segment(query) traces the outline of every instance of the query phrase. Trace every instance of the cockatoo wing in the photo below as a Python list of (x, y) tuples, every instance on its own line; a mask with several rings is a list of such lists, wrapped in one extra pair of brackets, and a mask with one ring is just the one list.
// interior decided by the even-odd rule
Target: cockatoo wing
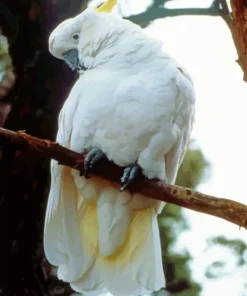
[[(58, 164), (55, 160), (51, 160), (51, 182), (45, 220), (44, 237), (44, 248), (46, 256), (50, 263), (58, 267), (58, 277), (63, 280), (70, 282), (80, 278), (83, 274), (93, 264), (94, 258), (94, 252), (86, 256), (81, 244), (80, 229), (79, 219), (85, 209), (80, 204), (81, 199), (70, 168)], [(76, 110), (78, 97), (75, 92), (76, 86), (66, 101), (59, 115), (59, 129), (57, 137), (57, 142), (68, 148), (70, 147), (70, 138), (72, 129), (73, 117)], [(64, 111), (64, 110), (66, 110), (66, 117)], [(80, 213), (78, 210), (79, 205)]]
[(191, 134), (192, 129), (194, 121), (195, 109), (195, 96), (193, 84), (192, 80), (190, 76), (184, 68), (178, 66), (178, 72), (176, 76), (176, 84), (178, 88), (179, 92), (177, 100), (176, 113), (174, 116), (174, 122), (179, 128), (181, 132), (177, 142), (171, 150), (165, 155), (166, 165), (166, 171), (169, 184), (174, 184), (177, 174), (177, 172), (183, 160), (185, 152), (187, 148)]
[[(192, 78), (190, 76), (186, 69), (180, 66), (177, 66), (178, 71), (176, 77), (175, 82), (179, 91), (177, 98), (176, 110), (176, 114), (174, 116), (174, 122), (178, 127), (180, 129), (180, 133), (176, 143), (168, 152), (165, 156), (166, 170), (167, 179), (169, 184), (174, 184), (176, 180), (178, 170), (183, 160), (186, 151), (188, 146), (194, 121), (195, 111), (195, 96)], [(161, 202), (157, 209), (158, 214), (161, 213), (166, 203)]]

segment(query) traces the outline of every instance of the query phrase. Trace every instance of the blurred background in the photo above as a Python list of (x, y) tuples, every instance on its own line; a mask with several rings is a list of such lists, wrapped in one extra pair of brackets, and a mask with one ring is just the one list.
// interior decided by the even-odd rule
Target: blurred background
[[(119, 0), (113, 12), (140, 25), (149, 35), (164, 42), (163, 49), (184, 65), (193, 77), (197, 93), (196, 120), (189, 149), (180, 170), (176, 183), (215, 196), (229, 198), (246, 203), (246, 187), (247, 147), (246, 136), (247, 84), (242, 80), (243, 74), (237, 62), (237, 54), (226, 18), (229, 14), (230, 4), (224, 0)], [(3, 35), (7, 37), (14, 70), (7, 70), (5, 89), (2, 93), (0, 84), (0, 125), (11, 130), (23, 130), (34, 136), (54, 140), (56, 134), (58, 113), (76, 77), (63, 62), (52, 57), (47, 50), (47, 42), (49, 34), (57, 24), (87, 7), (100, 5), (103, 1), (63, 0), (0, 0), (0, 25)], [(67, 296), (73, 293), (69, 286), (56, 280), (54, 269), (46, 262), (43, 252), (42, 239), (44, 215), (49, 187), (49, 160), (4, 146), (0, 154), (0, 230), (1, 236), (0, 259), (0, 295), (56, 295)], [(210, 296), (214, 295), (235, 296), (247, 296), (247, 232), (227, 222), (213, 217), (183, 209), (172, 205), (167, 205), (159, 218), (165, 273), (170, 292), (163, 290), (154, 294), (158, 296)], [(0, 74), (4, 66), (7, 54), (0, 51)], [(1, 38), (0, 49), (5, 41)]]

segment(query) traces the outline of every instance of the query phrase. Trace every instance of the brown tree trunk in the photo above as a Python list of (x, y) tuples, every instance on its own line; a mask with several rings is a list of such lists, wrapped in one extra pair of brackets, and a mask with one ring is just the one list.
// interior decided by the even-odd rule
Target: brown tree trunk
[(232, 28), (231, 28), (238, 54), (238, 59), (237, 61), (242, 69), (244, 74), (244, 81), (247, 82), (247, 1), (245, 0), (231, 0), (232, 14)]
[[(5, 123), (4, 127), (14, 130), (24, 130), (33, 135), (54, 140), (57, 124), (58, 113), (70, 89), (75, 77), (63, 62), (52, 57), (47, 49), (47, 42), (50, 31), (62, 20), (78, 13), (84, 1), (80, 0), (39, 1), (35, 0), (0, 1), (0, 26), (10, 42), (10, 53), (12, 57), (17, 80), (14, 88), (0, 103), (12, 104), (12, 109)], [(0, 224), (1, 244), (0, 261), (1, 265), (0, 280), (0, 295), (70, 295), (71, 291), (68, 286), (61, 283), (50, 276), (50, 267), (45, 260), (42, 246), (44, 214), (46, 203), (46, 198), (49, 185), (49, 162), (41, 157), (24, 153), (18, 154), (9, 146), (4, 146), (0, 156)]]

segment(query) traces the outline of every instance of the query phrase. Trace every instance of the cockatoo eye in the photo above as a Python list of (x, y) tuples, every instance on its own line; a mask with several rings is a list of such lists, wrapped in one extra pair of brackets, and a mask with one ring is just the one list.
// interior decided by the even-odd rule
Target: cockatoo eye
[(75, 40), (75, 41), (79, 39), (79, 33), (76, 33), (72, 35), (73, 40)]

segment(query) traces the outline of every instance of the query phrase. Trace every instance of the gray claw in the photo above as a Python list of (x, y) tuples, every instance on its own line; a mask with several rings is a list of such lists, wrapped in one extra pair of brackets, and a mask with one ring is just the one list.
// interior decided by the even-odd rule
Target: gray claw
[(120, 191), (123, 191), (131, 185), (136, 178), (140, 175), (142, 170), (140, 166), (137, 164), (133, 164), (128, 166), (124, 169), (123, 176), (121, 178), (121, 184)]
[(83, 166), (80, 172), (80, 176), (84, 175), (85, 178), (90, 178), (89, 174), (93, 169), (94, 167), (100, 160), (108, 158), (106, 156), (101, 149), (97, 148), (93, 148), (86, 154)]

